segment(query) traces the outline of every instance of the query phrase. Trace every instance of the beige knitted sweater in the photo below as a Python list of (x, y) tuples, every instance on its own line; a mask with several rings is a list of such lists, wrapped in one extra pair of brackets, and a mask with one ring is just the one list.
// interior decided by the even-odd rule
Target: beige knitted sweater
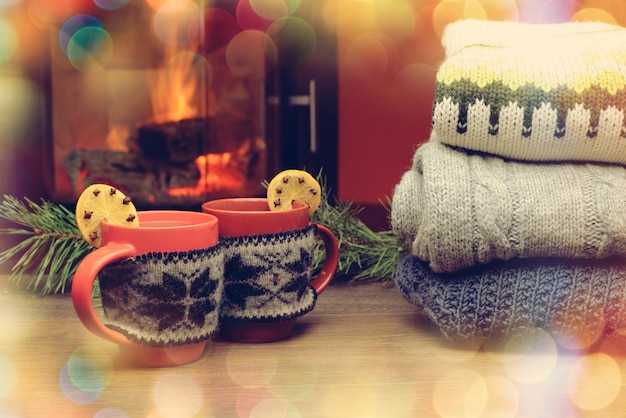
[(434, 272), (449, 272), (498, 259), (557, 256), (572, 258), (603, 258), (613, 255), (626, 255), (626, 170), (623, 166), (582, 163), (524, 163), (454, 148), (441, 143), (434, 132), (430, 140), (418, 148), (414, 156), (412, 168), (404, 174), (394, 191), (391, 214), (392, 227), (395, 233), (412, 241), (412, 253), (420, 259), (427, 261)]

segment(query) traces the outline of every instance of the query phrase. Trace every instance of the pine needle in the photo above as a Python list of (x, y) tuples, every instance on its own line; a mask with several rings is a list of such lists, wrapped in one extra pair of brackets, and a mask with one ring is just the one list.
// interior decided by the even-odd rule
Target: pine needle
[[(316, 177), (322, 189), (322, 197), (319, 208), (311, 215), (311, 221), (325, 226), (331, 230), (337, 239), (339, 248), (339, 260), (335, 278), (341, 280), (364, 280), (386, 282), (393, 278), (398, 263), (405, 254), (407, 244), (391, 231), (382, 231), (374, 232), (358, 217), (363, 208), (349, 202), (343, 202), (335, 197), (330, 201), (332, 192), (327, 186), (321, 170)], [(321, 242), (315, 250), (313, 261), (313, 271), (319, 270), (324, 262), (325, 251)], [(268, 181), (262, 184), (267, 187)], [(382, 205), (387, 208), (389, 213), (388, 205)]]
[(19, 257), (11, 269), (9, 280), (19, 284), (28, 275), (27, 291), (39, 292), (43, 295), (63, 293), (72, 278), (79, 263), (92, 248), (82, 238), (75, 222), (75, 215), (65, 207), (42, 199), (40, 204), (26, 198), (22, 201), (10, 195), (4, 195), (4, 199), (0, 204), (0, 218), (16, 223), (17, 227), (5, 228), (0, 228), (0, 234), (15, 235), (23, 235), (24, 239), (16, 245), (0, 252), (0, 265), (16, 257)]
[[(311, 220), (326, 226), (332, 231), (338, 240), (339, 248), (339, 263), (335, 278), (339, 279), (379, 281), (384, 282), (391, 280), (395, 273), (396, 267), (405, 253), (405, 246), (401, 239), (391, 231), (372, 231), (358, 216), (363, 209), (351, 203), (338, 200), (330, 205), (327, 192), (322, 199), (320, 206), (312, 216)], [(324, 257), (324, 250), (321, 244), (314, 256), (314, 269), (322, 265)]]

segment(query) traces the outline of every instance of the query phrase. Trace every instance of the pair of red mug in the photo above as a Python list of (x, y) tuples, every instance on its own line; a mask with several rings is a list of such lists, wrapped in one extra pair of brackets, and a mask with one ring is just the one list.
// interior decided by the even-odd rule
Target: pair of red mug
[[(268, 342), (287, 338), (293, 331), (297, 317), (311, 310), (317, 297), (327, 287), (337, 268), (339, 252), (336, 238), (328, 228), (310, 222), (308, 205), (296, 201), (290, 210), (270, 211), (265, 198), (233, 198), (208, 201), (202, 205), (202, 212), (175, 210), (159, 210), (139, 212), (140, 227), (118, 226), (102, 221), (102, 246), (89, 254), (79, 264), (72, 283), (72, 299), (76, 313), (86, 328), (96, 335), (117, 344), (124, 359), (140, 366), (160, 367), (184, 364), (197, 360), (203, 355), (207, 341), (219, 324), (220, 331), (227, 339), (240, 342)], [(311, 278), (311, 240), (321, 238), (325, 248), (325, 262), (316, 277)], [(286, 295), (296, 297), (290, 316), (274, 318), (268, 321), (255, 316), (257, 307), (278, 310), (293, 302)], [(91, 302), (95, 279), (99, 279), (102, 307), (109, 323), (105, 324)], [(222, 321), (221, 304), (228, 305), (231, 320)], [(116, 326), (116, 315), (127, 325)], [(237, 308), (248, 309), (238, 318)], [(269, 289), (269, 294), (263, 295), (263, 285)], [(169, 336), (174, 336), (168, 341), (158, 341)], [(263, 281), (262, 287), (252, 281)], [(280, 265), (278, 274), (273, 264)]]

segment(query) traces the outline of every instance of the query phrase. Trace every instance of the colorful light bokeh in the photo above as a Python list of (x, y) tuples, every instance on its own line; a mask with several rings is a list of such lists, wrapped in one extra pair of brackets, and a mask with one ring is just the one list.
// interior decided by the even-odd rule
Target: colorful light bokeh
[[(110, 20), (101, 19), (100, 15), (122, 15), (138, 1), (153, 15), (147, 27), (128, 28), (143, 31), (147, 43), (168, 57), (161, 62), (164, 73), (182, 61), (195, 64), (196, 72), (206, 74), (209, 84), (214, 70), (204, 55), (224, 48), (227, 67), (237, 77), (247, 80), (260, 80), (282, 55), (297, 65), (304, 65), (319, 51), (318, 24), (337, 34), (342, 88), (359, 88), (367, 95), (391, 96), (397, 112), (429, 114), (437, 65), (443, 59), (440, 38), (446, 25), (461, 18), (506, 19), (537, 23), (598, 20), (626, 26), (626, 1), (609, 0), (308, 0), (319, 2), (323, 20), (317, 21), (300, 14), (307, 0), (233, 0), (231, 9), (215, 7), (212, 1), (198, 2), (188, 0), (0, 0), (0, 147), (12, 150), (35, 142), (32, 125), (40, 119), (43, 97), (36, 71), (50, 60), (49, 49), (57, 48), (62, 52), (53, 57), (66, 72), (105, 74), (127, 45)], [(604, 354), (559, 356), (557, 345), (576, 351), (587, 348), (591, 344), (558, 340), (539, 332), (531, 342), (494, 349), (496, 362), (485, 369), (473, 366), (478, 347), (442, 351), (426, 353), (441, 364), (440, 374), (424, 377), (436, 382), (426, 401), (416, 406), (392, 400), (409, 398), (422, 388), (408, 384), (394, 393), (374, 389), (361, 391), (357, 400), (351, 397), (353, 386), (365, 387), (388, 377), (388, 354), (381, 346), (373, 359), (368, 348), (348, 347), (344, 363), (353, 365), (348, 375), (340, 376), (334, 390), (319, 394), (319, 376), (309, 360), (304, 358), (298, 368), (309, 377), (309, 385), (291, 385), (279, 359), (268, 355), (261, 362), (247, 346), (234, 347), (221, 357), (224, 379), (240, 390), (235, 398), (214, 400), (200, 389), (203, 383), (182, 372), (172, 372), (147, 389), (153, 392), (153, 417), (180, 416), (202, 416), (203, 412), (230, 408), (240, 416), (306, 416), (299, 404), (313, 397), (327, 415), (344, 416), (386, 409), (388, 416), (410, 416), (420, 409), (439, 417), (466, 416), (574, 416), (587, 412), (597, 412), (619, 403), (624, 381), (619, 358)], [(106, 395), (115, 372), (112, 365), (97, 361), (87, 352), (77, 350), (58, 371), (59, 390), (71, 404), (90, 405)], [(10, 396), (20, 378), (19, 371), (0, 350), (0, 401)], [(100, 418), (129, 417), (121, 407), (100, 409), (93, 416)], [(15, 338), (28, 330), (4, 329), (5, 334)], [(16, 411), (0, 409), (2, 416), (20, 416)], [(407, 352), (409, 359), (425, 353)], [(557, 404), (547, 401), (556, 397), (562, 400)]]
[[(151, 27), (132, 29), (145, 31), (146, 40), (155, 40), (163, 47), (209, 51), (224, 45), (230, 50), (233, 73), (257, 77), (268, 70), (259, 71), (260, 66), (268, 67), (277, 61), (277, 50), (282, 50), (283, 60), (303, 65), (316, 53), (319, 24), (338, 34), (340, 63), (350, 75), (346, 79), (363, 80), (363, 76), (370, 80), (388, 79), (397, 76), (406, 77), (405, 67), (420, 64), (436, 67), (442, 58), (440, 38), (446, 25), (458, 19), (469, 18), (521, 21), (539, 23), (579, 20), (598, 20), (621, 25), (626, 24), (626, 6), (624, 2), (597, 0), (405, 0), (321, 0), (322, 21), (301, 15), (303, 0), (232, 0), (230, 8), (214, 7), (213, 1), (175, 0), (143, 0), (147, 9), (153, 12)], [(3, 0), (0, 9), (0, 63), (23, 65), (23, 59), (36, 60), (42, 57), (27, 54), (32, 47), (23, 43), (47, 43), (47, 31), (56, 31), (68, 66), (82, 72), (104, 71), (116, 55), (116, 48), (124, 48), (125, 41), (121, 35), (113, 34), (111, 26), (99, 21), (96, 16), (107, 12), (110, 25), (116, 22), (115, 14), (122, 15), (137, 6), (126, 0), (59, 0), (54, 3), (42, 0)], [(256, 57), (242, 65), (242, 57), (251, 54)], [(235, 36), (249, 30), (255, 31), (253, 36)], [(268, 38), (258, 43), (259, 32)], [(254, 39), (253, 43), (242, 42), (242, 38)], [(33, 27), (37, 29), (39, 37), (32, 36)]]
[(105, 10), (116, 10), (121, 8), (127, 5), (130, 0), (94, 0), (94, 3), (99, 7)]

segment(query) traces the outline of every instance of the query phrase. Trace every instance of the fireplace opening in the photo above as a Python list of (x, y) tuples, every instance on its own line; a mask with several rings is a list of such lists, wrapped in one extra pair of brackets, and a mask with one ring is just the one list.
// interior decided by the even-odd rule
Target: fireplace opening
[(241, 28), (236, 19), (235, 2), (226, 2), (221, 6), (209, 6), (205, 2), (175, 1), (156, 7), (150, 2), (130, 2), (119, 10), (90, 10), (88, 14), (76, 14), (66, 19), (52, 42), (50, 79), (52, 135), (52, 194), (57, 201), (73, 202), (88, 184), (100, 182), (114, 185), (130, 195), (139, 207), (195, 207), (208, 199), (233, 196), (247, 197), (265, 194), (261, 182), (267, 178), (274, 147), (264, 138), (264, 118), (265, 76), (271, 65), (271, 42), (261, 31)]

